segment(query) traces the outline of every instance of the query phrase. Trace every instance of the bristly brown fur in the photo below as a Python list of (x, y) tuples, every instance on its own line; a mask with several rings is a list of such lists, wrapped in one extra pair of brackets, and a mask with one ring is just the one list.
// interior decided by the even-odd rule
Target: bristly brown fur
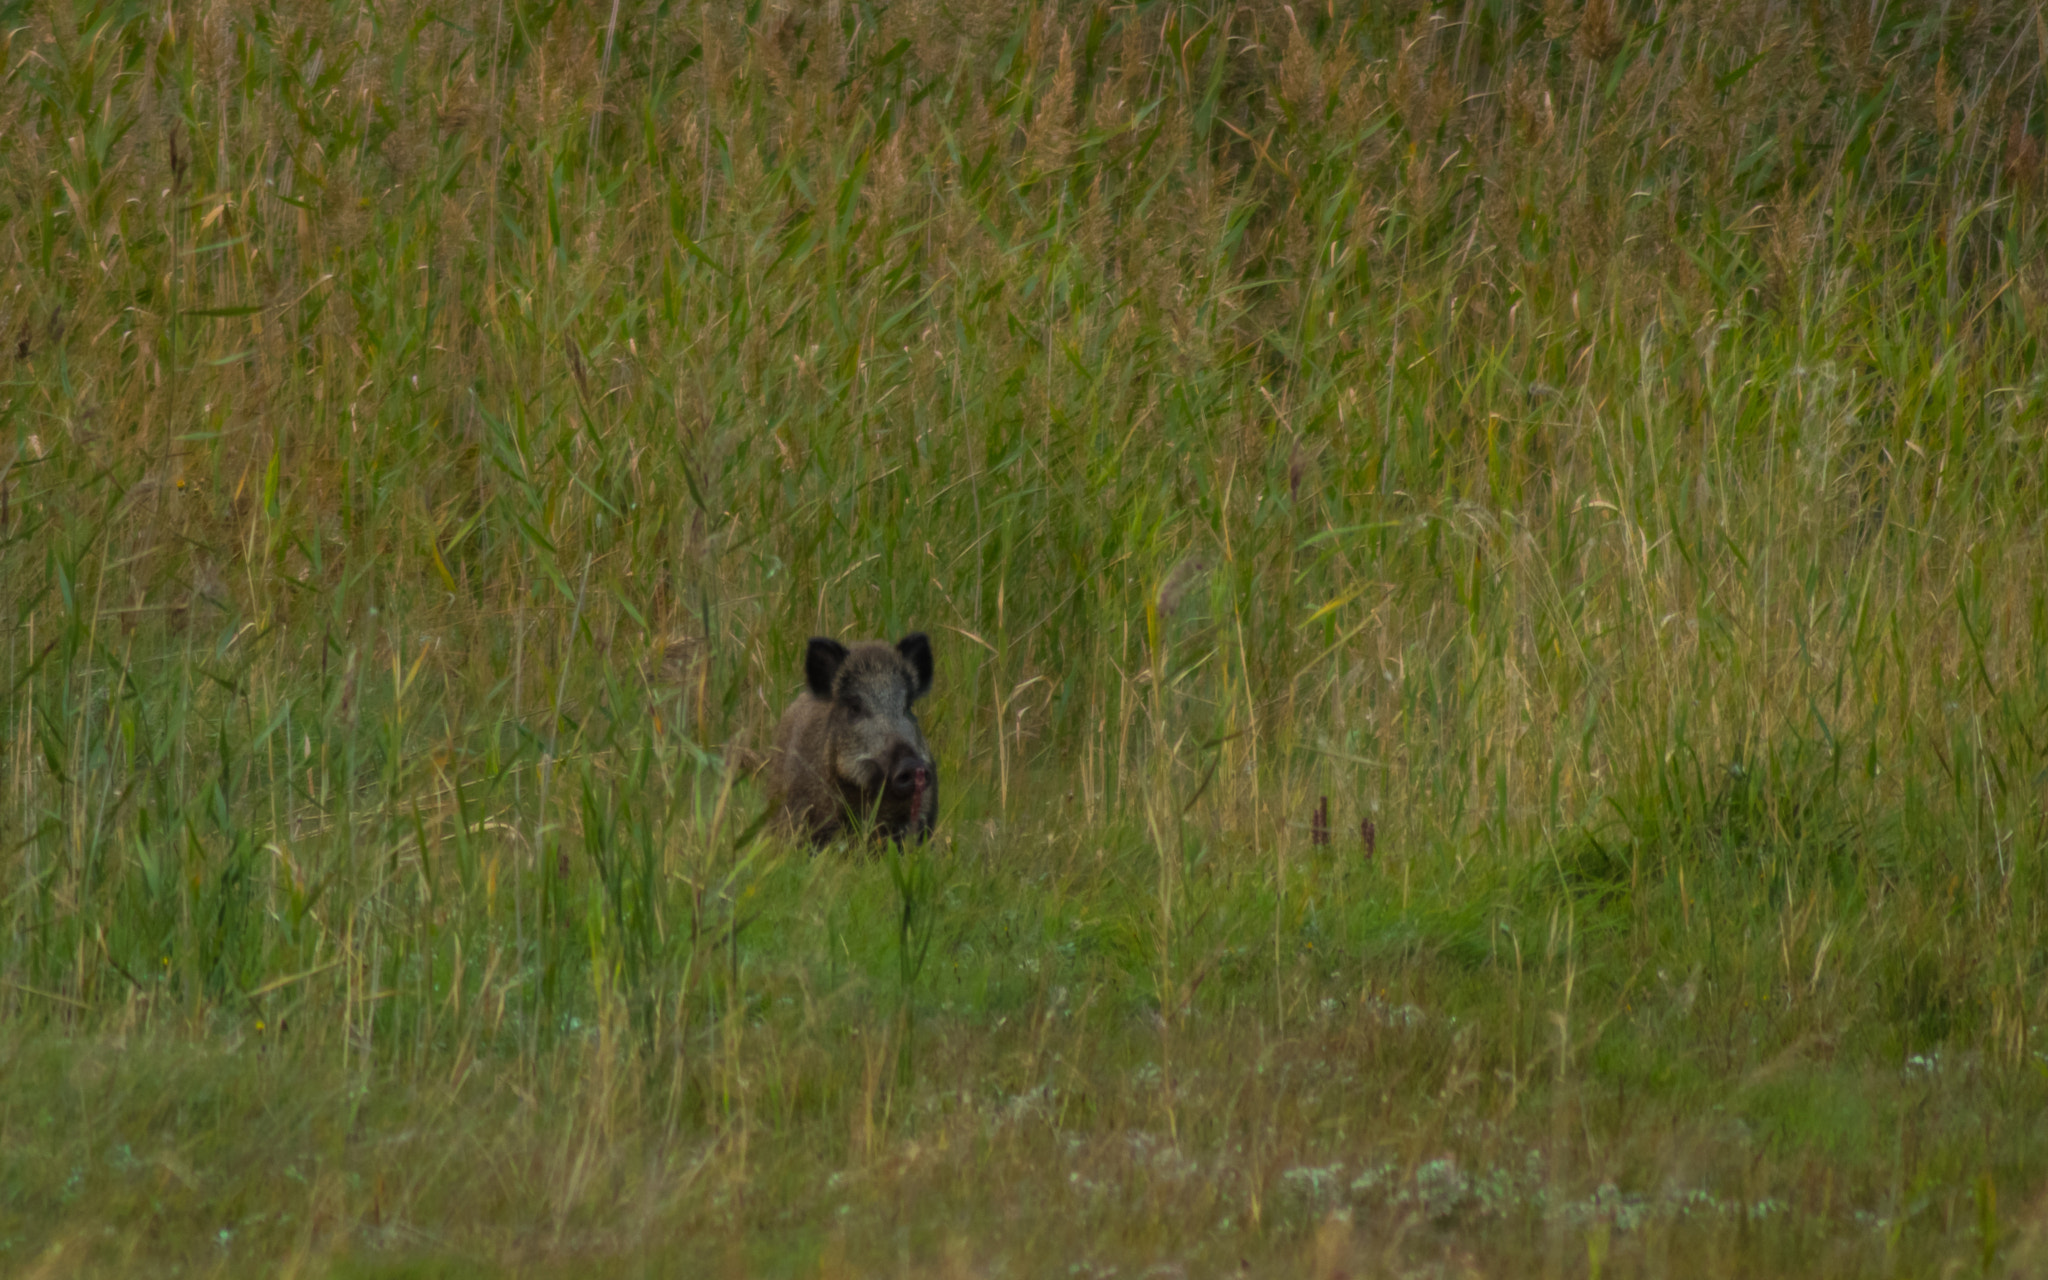
[(786, 711), (778, 727), (768, 766), (771, 806), (779, 826), (821, 845), (850, 830), (870, 827), (877, 837), (922, 839), (930, 833), (937, 810), (937, 770), (911, 706), (931, 687), (932, 660), (929, 640), (921, 633), (910, 633), (895, 645), (869, 641), (849, 648), (827, 638), (812, 638), (806, 654), (806, 690)]

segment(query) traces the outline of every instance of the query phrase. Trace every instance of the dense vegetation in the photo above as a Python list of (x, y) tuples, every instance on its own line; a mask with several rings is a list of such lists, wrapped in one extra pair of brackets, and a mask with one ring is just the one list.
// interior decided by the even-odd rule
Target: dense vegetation
[[(1080, 4), (474, 0), (0, 0), (0, 833), (0, 1270), (34, 1275), (425, 1270), (867, 1275), (2038, 1274), (2048, 1263), (2048, 102), (2048, 20), (2027, 0), (1927, 3)], [(763, 829), (754, 761), (813, 633), (890, 636), (929, 630), (940, 670), (925, 719), (946, 779), (940, 837), (924, 849), (810, 855)]]

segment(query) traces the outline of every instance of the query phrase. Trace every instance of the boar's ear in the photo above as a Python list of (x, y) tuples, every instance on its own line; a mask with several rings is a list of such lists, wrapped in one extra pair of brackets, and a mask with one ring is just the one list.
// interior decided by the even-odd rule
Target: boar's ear
[(929, 691), (933, 679), (934, 663), (929, 640), (925, 633), (913, 632), (903, 637), (896, 646), (899, 653), (911, 663), (916, 675), (916, 683), (912, 691), (912, 700), (922, 696)]
[(819, 698), (829, 700), (833, 697), (832, 689), (834, 678), (849, 652), (845, 646), (833, 639), (825, 637), (812, 637), (808, 643), (805, 665), (806, 682), (810, 691)]

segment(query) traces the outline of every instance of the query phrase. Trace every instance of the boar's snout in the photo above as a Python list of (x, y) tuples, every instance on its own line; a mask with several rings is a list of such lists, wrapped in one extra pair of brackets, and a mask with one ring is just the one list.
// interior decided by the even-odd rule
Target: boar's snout
[(921, 787), (928, 785), (931, 764), (906, 745), (897, 752), (893, 766), (888, 775), (888, 786), (892, 796), (899, 799), (907, 799), (915, 795)]

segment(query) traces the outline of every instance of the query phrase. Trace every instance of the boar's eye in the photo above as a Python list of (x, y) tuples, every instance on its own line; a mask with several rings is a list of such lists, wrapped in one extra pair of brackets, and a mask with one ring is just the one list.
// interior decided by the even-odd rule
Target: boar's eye
[(841, 702), (849, 714), (857, 717), (864, 714), (864, 706), (860, 696), (849, 694), (842, 697)]

